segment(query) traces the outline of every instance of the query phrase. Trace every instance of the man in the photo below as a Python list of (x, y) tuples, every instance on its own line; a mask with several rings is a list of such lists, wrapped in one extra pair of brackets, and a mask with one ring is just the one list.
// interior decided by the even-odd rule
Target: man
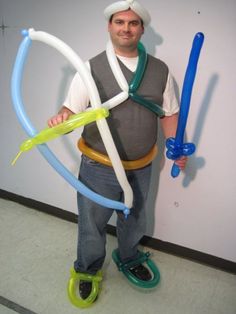
[[(122, 160), (131, 161), (145, 157), (155, 144), (157, 139), (157, 131), (158, 117), (148, 109), (128, 98), (127, 100), (111, 110), (108, 120), (112, 135), (120, 156)], [(147, 11), (135, 1), (129, 0), (116, 2), (105, 10), (105, 14), (108, 20), (108, 32), (122, 71), (128, 82), (130, 82), (137, 66), (138, 60), (138, 52), (137, 45), (144, 31), (144, 27), (149, 23), (150, 17)], [(105, 258), (106, 226), (113, 212), (110, 208), (105, 208), (78, 194), (79, 230), (77, 257), (74, 267), (76, 271), (95, 275), (102, 267)], [(149, 164), (138, 169), (125, 171), (134, 194), (134, 202), (127, 220), (121, 212), (117, 213), (117, 233), (119, 258), (124, 263), (137, 259), (139, 242), (145, 233), (145, 202), (148, 193), (151, 171), (151, 159)], [(162, 105), (165, 115), (160, 121), (166, 138), (175, 136), (177, 125), (179, 107), (174, 93), (172, 79), (167, 66), (160, 60), (148, 55), (148, 61), (144, 76), (138, 92), (154, 102)], [(97, 193), (111, 199), (119, 201), (123, 201), (123, 192), (111, 167), (102, 164), (89, 158), (83, 154), (81, 162), (79, 178), (84, 184)], [(89, 61), (91, 71), (99, 91), (102, 103), (113, 97), (121, 91), (112, 73), (105, 51)], [(66, 100), (60, 112), (47, 122), (50, 127), (67, 120), (70, 115), (86, 109), (89, 99), (80, 77), (77, 73), (73, 80)], [(101, 153), (107, 154), (95, 123), (85, 126), (82, 136), (86, 146)], [(149, 271), (144, 265), (140, 264), (130, 269), (134, 276), (145, 281), (151, 280), (151, 275)], [(83, 299), (87, 298), (92, 288), (91, 282), (83, 281), (80, 285), (80, 294)], [(183, 170), (186, 163), (186, 157), (181, 157), (176, 163)]]

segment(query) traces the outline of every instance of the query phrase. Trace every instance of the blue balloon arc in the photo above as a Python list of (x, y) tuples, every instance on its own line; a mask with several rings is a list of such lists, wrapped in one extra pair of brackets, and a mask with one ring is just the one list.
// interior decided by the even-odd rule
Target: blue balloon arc
[[(192, 48), (190, 54), (189, 60), (186, 71), (183, 86), (181, 97), (179, 117), (178, 118), (178, 123), (175, 138), (168, 138), (166, 142), (167, 151), (166, 154), (167, 158), (174, 160), (178, 159), (182, 156), (189, 156), (195, 152), (195, 145), (192, 143), (184, 143), (184, 135), (186, 127), (189, 110), (192, 91), (194, 81), (197, 69), (197, 66), (200, 54), (204, 39), (204, 34), (200, 32), (195, 35), (193, 41)], [(174, 162), (171, 171), (171, 176), (174, 178), (178, 176), (180, 172), (179, 168)]]
[[(28, 55), (29, 49), (32, 43), (27, 31), (22, 31), (22, 34), (24, 37), (19, 47), (14, 66), (12, 75), (11, 84), (11, 92), (14, 109), (16, 113), (18, 119), (21, 125), (29, 137), (33, 137), (39, 132), (35, 129), (25, 111), (24, 106), (22, 101), (21, 90), (21, 85), (23, 74), (24, 67), (26, 59)], [(47, 161), (66, 181), (80, 193), (86, 197), (99, 204), (106, 207), (122, 211), (126, 217), (130, 213), (130, 209), (126, 207), (124, 203), (112, 200), (104, 197), (94, 192), (87, 187), (74, 176), (58, 159), (49, 148), (46, 144), (41, 144), (36, 146), (40, 152)]]

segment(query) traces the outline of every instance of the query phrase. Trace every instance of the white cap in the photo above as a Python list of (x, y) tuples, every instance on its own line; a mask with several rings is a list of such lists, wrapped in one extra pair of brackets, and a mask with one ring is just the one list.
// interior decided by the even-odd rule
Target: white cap
[(142, 20), (144, 24), (144, 26), (146, 26), (150, 23), (151, 19), (150, 15), (146, 9), (140, 4), (135, 0), (126, 0), (122, 1), (119, 1), (114, 3), (110, 5), (104, 10), (104, 14), (107, 20), (110, 20), (110, 17), (114, 14), (118, 12), (128, 10), (129, 8), (137, 14)]

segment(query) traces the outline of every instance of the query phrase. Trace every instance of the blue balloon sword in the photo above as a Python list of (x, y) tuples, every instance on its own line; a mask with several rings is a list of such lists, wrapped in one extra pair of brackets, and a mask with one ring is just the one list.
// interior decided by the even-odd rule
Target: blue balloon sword
[[(195, 151), (195, 145), (192, 143), (184, 143), (184, 135), (186, 127), (187, 121), (190, 105), (192, 90), (197, 68), (198, 61), (201, 49), (203, 44), (204, 38), (204, 34), (199, 32), (195, 36), (193, 42), (188, 64), (185, 75), (182, 92), (180, 106), (180, 110), (178, 119), (178, 123), (175, 138), (171, 137), (166, 140), (166, 146), (167, 150), (166, 154), (167, 158), (172, 160), (176, 160), (183, 156), (187, 156), (192, 155)], [(180, 172), (180, 168), (174, 163), (171, 172), (171, 176), (174, 178), (178, 176)]]

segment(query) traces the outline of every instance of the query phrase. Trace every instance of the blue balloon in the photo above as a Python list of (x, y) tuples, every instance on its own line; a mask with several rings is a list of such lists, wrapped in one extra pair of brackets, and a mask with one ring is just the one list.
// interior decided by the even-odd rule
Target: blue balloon
[[(28, 53), (30, 47), (32, 42), (29, 36), (28, 37), (28, 32), (24, 30), (22, 34), (24, 38), (20, 45), (16, 58), (12, 76), (11, 85), (11, 94), (15, 112), (20, 123), (29, 137), (34, 137), (38, 132), (33, 126), (24, 109), (21, 94), (21, 85), (23, 73), (24, 66)], [(123, 203), (106, 198), (94, 192), (87, 187), (81, 182), (62, 164), (48, 147), (46, 144), (41, 144), (36, 146), (40, 152), (52, 167), (73, 187), (80, 193), (86, 197), (99, 204), (105, 207), (111, 208), (122, 211), (126, 217), (130, 212), (129, 208)]]
[[(184, 135), (186, 127), (187, 121), (190, 105), (192, 90), (197, 68), (198, 61), (203, 43), (204, 39), (204, 34), (199, 32), (195, 36), (193, 42), (188, 64), (185, 75), (182, 92), (180, 106), (180, 110), (178, 119), (178, 123), (175, 138), (171, 138), (167, 139), (166, 144), (167, 150), (166, 154), (167, 158), (174, 160), (178, 159), (182, 156), (188, 156), (194, 153), (195, 149), (195, 145), (192, 143), (184, 143)], [(177, 177), (180, 171), (179, 167), (174, 163), (172, 167), (171, 173), (172, 177)]]

